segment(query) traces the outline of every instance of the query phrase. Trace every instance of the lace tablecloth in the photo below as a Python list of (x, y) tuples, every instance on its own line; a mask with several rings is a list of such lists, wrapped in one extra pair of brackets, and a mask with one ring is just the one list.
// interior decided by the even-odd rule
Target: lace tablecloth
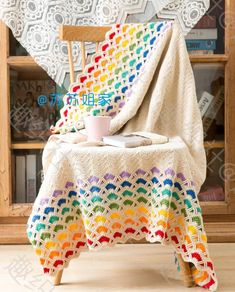
[[(48, 75), (59, 84), (63, 83), (65, 76), (69, 71), (67, 44), (59, 40), (58, 35), (58, 29), (61, 24), (80, 25), (106, 25), (125, 22), (128, 15), (136, 15), (136, 20), (142, 22), (147, 22), (156, 14), (163, 18), (170, 19), (178, 18), (184, 32), (186, 33), (193, 27), (206, 11), (209, 6), (209, 0), (178, 0), (174, 1), (170, 0), (104, 0), (62, 0), (58, 1), (50, 0), (39, 0), (35, 1), (31, 0), (0, 0), (0, 17), (12, 31), (15, 37), (42, 68), (47, 71)], [(73, 50), (74, 62), (76, 65), (75, 70), (81, 69), (81, 60), (79, 44), (73, 44)], [(94, 52), (94, 46), (87, 44), (87, 52)]]

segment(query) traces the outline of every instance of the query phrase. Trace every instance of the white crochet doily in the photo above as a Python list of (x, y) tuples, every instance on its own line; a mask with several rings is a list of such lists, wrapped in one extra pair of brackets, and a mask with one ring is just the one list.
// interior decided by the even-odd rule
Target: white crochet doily
[[(58, 35), (58, 29), (61, 24), (80, 25), (107, 25), (115, 23), (122, 23), (126, 21), (130, 22), (131, 18), (137, 22), (146, 22), (151, 20), (157, 13), (158, 17), (169, 19), (178, 19), (185, 34), (190, 30), (205, 13), (209, 6), (209, 0), (178, 0), (174, 1), (170, 0), (56, 0), (0, 0), (0, 17), (12, 31), (16, 38), (41, 67), (45, 69), (50, 77), (58, 84), (62, 84), (66, 75), (69, 71), (67, 48), (66, 43), (59, 40)], [(73, 49), (74, 60), (76, 64), (75, 70), (81, 69), (81, 62), (79, 45), (75, 43)], [(93, 52), (94, 46), (88, 43), (87, 48), (87, 52)]]

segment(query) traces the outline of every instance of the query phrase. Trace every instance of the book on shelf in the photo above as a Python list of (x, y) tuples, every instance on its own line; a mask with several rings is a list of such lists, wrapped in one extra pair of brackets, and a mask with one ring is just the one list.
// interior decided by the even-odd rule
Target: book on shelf
[(186, 37), (186, 40), (187, 48), (190, 54), (193, 55), (198, 54), (196, 55), (214, 54), (217, 48), (217, 45), (218, 33), (216, 16), (204, 15)]
[(39, 190), (43, 180), (43, 174), (42, 159), (42, 155), (37, 155), (36, 158), (36, 192), (38, 195)]
[(194, 27), (194, 29), (209, 29), (216, 28), (216, 16), (204, 15), (198, 22)]
[(192, 55), (212, 55), (214, 54), (214, 50), (188, 50), (189, 54)]
[(200, 192), (199, 191), (198, 198), (201, 201), (224, 201), (225, 199), (225, 195), (223, 187), (219, 186), (212, 186), (214, 187), (209, 187), (207, 190)]
[(209, 130), (212, 124), (224, 103), (224, 78), (220, 77), (220, 78), (212, 82), (211, 86), (212, 92), (212, 94), (214, 97), (210, 105), (205, 113), (203, 118), (203, 122), (204, 134), (206, 134)]
[(42, 181), (43, 177), (42, 172), (42, 158), (41, 154), (25, 154), (23, 155), (13, 154), (12, 161), (13, 170), (12, 174), (13, 182), (12, 180), (13, 189), (15, 196), (15, 203), (33, 203), (35, 200), (39, 191)]
[(209, 40), (186, 40), (186, 45), (188, 50), (191, 51), (201, 51), (199, 50), (206, 51), (214, 51), (216, 48), (216, 40), (211, 40), (207, 39)]
[(193, 29), (189, 32), (185, 38), (187, 40), (217, 40), (218, 38), (218, 29), (216, 28), (211, 28), (209, 29)]
[(26, 184), (26, 201), (29, 203), (33, 203), (35, 199), (37, 194), (36, 191), (36, 155), (34, 154), (30, 155), (26, 155), (26, 179), (27, 177)]
[(203, 117), (208, 109), (211, 103), (214, 98), (215, 97), (211, 94), (205, 91), (203, 92), (198, 104), (199, 104), (199, 108), (201, 113), (202, 118)]
[(12, 194), (15, 194), (16, 197), (16, 157), (13, 153), (12, 151), (11, 156), (11, 167), (12, 183)]
[(50, 95), (55, 94), (55, 85), (54, 81), (50, 80), (17, 80), (13, 82), (12, 89), (11, 110), (10, 114), (11, 120), (11, 127), (14, 140), (28, 140), (32, 139), (43, 140), (47, 139), (51, 133), (49, 129), (51, 125), (55, 123), (55, 119), (56, 117), (55, 113), (56, 107), (50, 104)]
[(25, 203), (26, 199), (26, 176), (25, 172), (26, 166), (25, 156), (20, 155), (18, 156), (17, 154), (15, 161), (15, 170), (16, 168), (15, 174), (16, 178), (15, 176), (16, 183), (15, 181), (15, 198), (17, 203)]

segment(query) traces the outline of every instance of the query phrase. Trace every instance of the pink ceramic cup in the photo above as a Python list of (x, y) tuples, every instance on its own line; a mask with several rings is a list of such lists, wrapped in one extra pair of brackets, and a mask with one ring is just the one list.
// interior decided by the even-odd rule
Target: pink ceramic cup
[(86, 117), (85, 118), (85, 127), (87, 134), (87, 140), (90, 141), (102, 141), (102, 137), (105, 136), (109, 135), (109, 132), (111, 117), (107, 116), (88, 116)]

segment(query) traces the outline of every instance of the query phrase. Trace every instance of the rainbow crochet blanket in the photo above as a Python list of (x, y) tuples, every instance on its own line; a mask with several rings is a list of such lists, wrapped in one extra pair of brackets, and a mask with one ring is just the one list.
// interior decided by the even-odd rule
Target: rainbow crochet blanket
[(99, 53), (92, 57), (91, 64), (86, 66), (84, 73), (80, 74), (77, 79), (78, 81), (70, 87), (69, 93), (64, 98), (64, 106), (60, 112), (61, 117), (54, 127), (51, 128), (54, 133), (58, 132), (63, 133), (83, 128), (83, 118), (87, 115), (108, 115), (114, 118), (123, 108), (130, 98), (131, 90), (137, 81), (141, 81), (141, 74), (145, 69), (147, 60), (148, 60), (166, 31), (172, 27), (172, 22), (164, 22), (158, 23), (135, 24), (129, 25), (116, 25), (107, 35), (105, 41), (100, 44), (99, 49)]
[[(171, 244), (175, 252), (180, 253), (185, 261), (192, 263), (192, 276), (197, 285), (213, 290), (217, 289), (217, 280), (212, 261), (209, 256), (200, 205), (197, 196), (206, 174), (206, 162), (203, 144), (203, 134), (201, 118), (197, 102), (193, 75), (183, 36), (177, 23), (166, 22), (116, 25), (108, 32), (104, 43), (100, 44), (99, 51), (75, 84), (72, 84), (68, 95), (64, 97), (65, 106), (61, 111), (61, 118), (53, 128), (53, 132), (61, 132), (51, 136), (43, 152), (43, 164), (45, 177), (28, 222), (28, 237), (39, 257), (45, 273), (53, 275), (60, 269), (67, 267), (71, 259), (77, 256), (85, 249), (97, 249), (126, 241), (131, 238)], [(88, 114), (112, 116), (111, 133), (122, 132), (145, 131), (158, 133), (170, 137), (170, 142), (165, 144), (145, 146), (131, 149), (95, 145), (80, 141), (78, 133), (70, 133), (83, 128), (83, 118)], [(98, 100), (104, 94), (109, 101), (107, 104)], [(82, 104), (83, 98), (89, 101), (94, 98), (94, 104)]]

